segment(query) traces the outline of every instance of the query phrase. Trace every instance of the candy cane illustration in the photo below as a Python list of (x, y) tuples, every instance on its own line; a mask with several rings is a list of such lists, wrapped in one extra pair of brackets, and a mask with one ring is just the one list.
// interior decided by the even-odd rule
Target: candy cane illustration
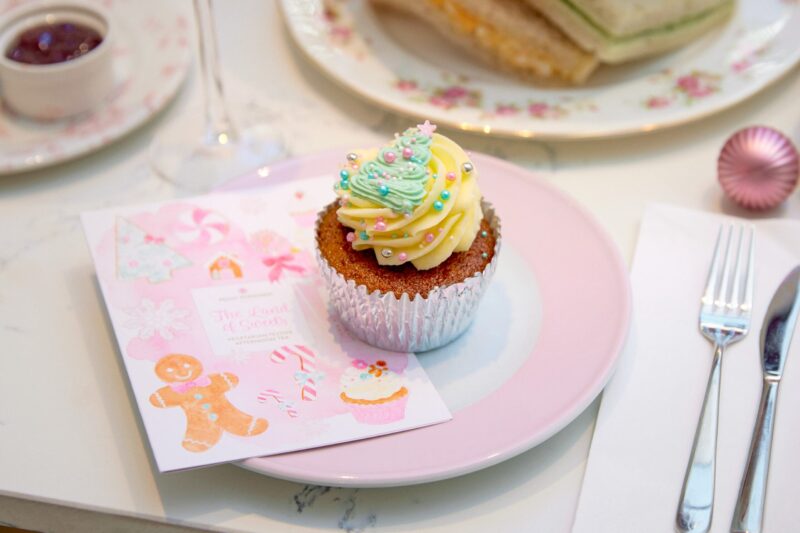
[(271, 398), (276, 402), (280, 410), (286, 412), (289, 417), (294, 418), (298, 417), (299, 413), (294, 408), (293, 404), (285, 399), (280, 392), (274, 389), (266, 389), (258, 394), (257, 398), (260, 403), (264, 403)]
[(324, 374), (316, 370), (315, 361), (316, 357), (313, 351), (304, 345), (294, 345), (293, 347), (285, 346), (275, 350), (270, 355), (270, 359), (273, 363), (282, 364), (291, 356), (298, 359), (300, 368), (295, 374), (295, 380), (301, 388), (301, 399), (307, 401), (314, 401), (317, 397), (317, 381), (324, 379)]
[(180, 223), (177, 233), (178, 238), (185, 242), (195, 242), (205, 244), (215, 244), (223, 240), (230, 230), (227, 220), (223, 216), (216, 212), (200, 208), (196, 208), (186, 212), (179, 219)]

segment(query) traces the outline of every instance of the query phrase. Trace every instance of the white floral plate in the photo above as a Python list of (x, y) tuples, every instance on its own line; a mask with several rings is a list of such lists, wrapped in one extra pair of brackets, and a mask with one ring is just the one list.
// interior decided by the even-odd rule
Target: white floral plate
[[(70, 119), (48, 123), (39, 123), (16, 116), (4, 107), (0, 109), (0, 175), (21, 172), (62, 162), (104, 147), (142, 124), (160, 110), (176, 93), (187, 74), (191, 56), (190, 38), (192, 25), (190, 14), (182, 3), (153, 0), (97, 0), (110, 11), (119, 30), (114, 48), (116, 85), (115, 92), (103, 106), (92, 112)], [(20, 0), (0, 0), (0, 17), (19, 4)]]
[(395, 111), (457, 128), (507, 136), (561, 139), (603, 137), (643, 132), (688, 122), (725, 109), (755, 93), (784, 75), (800, 58), (800, 2), (789, 0), (739, 0), (736, 13), (726, 24), (684, 48), (664, 56), (617, 67), (602, 66), (584, 88), (539, 88), (496, 72), (472, 60), (420, 22), (398, 14), (376, 11), (367, 0), (282, 0), (283, 9), (290, 32), (304, 53), (330, 76), (363, 97)]

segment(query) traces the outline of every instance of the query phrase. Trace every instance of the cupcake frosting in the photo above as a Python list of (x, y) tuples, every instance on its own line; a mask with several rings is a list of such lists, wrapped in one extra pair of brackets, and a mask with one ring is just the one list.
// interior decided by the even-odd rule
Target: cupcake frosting
[(402, 389), (404, 385), (404, 379), (396, 373), (388, 369), (385, 361), (378, 361), (374, 364), (370, 365), (361, 360), (356, 360), (351, 367), (347, 368), (340, 379), (340, 383), (343, 394), (354, 400), (374, 401), (388, 398)]
[(355, 250), (373, 249), (379, 265), (398, 265), (409, 262), (421, 271), (441, 265), (452, 253), (468, 251), (477, 233), (483, 214), (481, 208), (481, 194), (476, 183), (477, 173), (465, 152), (453, 141), (434, 132), (437, 127), (427, 122), (397, 135), (393, 142), (383, 148), (347, 154), (347, 162), (341, 169), (335, 188), (341, 203), (336, 215), (340, 223), (352, 230), (346, 237)]

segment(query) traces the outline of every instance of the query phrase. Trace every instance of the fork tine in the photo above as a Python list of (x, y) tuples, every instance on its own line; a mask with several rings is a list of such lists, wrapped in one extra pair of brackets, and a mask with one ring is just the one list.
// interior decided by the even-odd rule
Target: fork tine
[(748, 265), (745, 284), (745, 292), (744, 301), (741, 305), (741, 311), (746, 314), (750, 314), (752, 308), (753, 296), (753, 289), (755, 273), (754, 270), (754, 258), (755, 236), (754, 228), (751, 225), (749, 233), (749, 240)]
[(721, 244), (723, 232), (725, 226), (721, 225), (719, 229), (712, 257), (712, 262), (709, 268), (707, 282), (705, 287), (703, 296), (701, 301), (704, 306), (712, 305), (714, 301), (714, 295), (717, 286), (719, 274), (719, 266), (721, 251)]
[(743, 270), (746, 267), (743, 264), (743, 254), (744, 226), (739, 225), (737, 233), (738, 234), (736, 250), (735, 269), (727, 299), (728, 309), (734, 311), (738, 309), (740, 304), (740, 295), (744, 277)]
[(726, 233), (727, 233), (723, 269), (722, 278), (715, 293), (714, 303), (716, 307), (725, 307), (725, 298), (730, 282), (730, 274), (732, 259), (732, 249), (731, 242), (732, 240), (733, 226), (728, 225)]

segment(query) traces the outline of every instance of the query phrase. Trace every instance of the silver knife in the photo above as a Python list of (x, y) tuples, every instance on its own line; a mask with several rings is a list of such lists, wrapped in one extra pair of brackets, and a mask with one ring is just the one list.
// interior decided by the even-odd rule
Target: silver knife
[(769, 306), (761, 332), (763, 383), (762, 395), (751, 442), (749, 455), (742, 480), (731, 526), (731, 533), (761, 533), (768, 474), (778, 389), (783, 373), (787, 355), (800, 308), (800, 265), (791, 271), (783, 281), (775, 293)]

